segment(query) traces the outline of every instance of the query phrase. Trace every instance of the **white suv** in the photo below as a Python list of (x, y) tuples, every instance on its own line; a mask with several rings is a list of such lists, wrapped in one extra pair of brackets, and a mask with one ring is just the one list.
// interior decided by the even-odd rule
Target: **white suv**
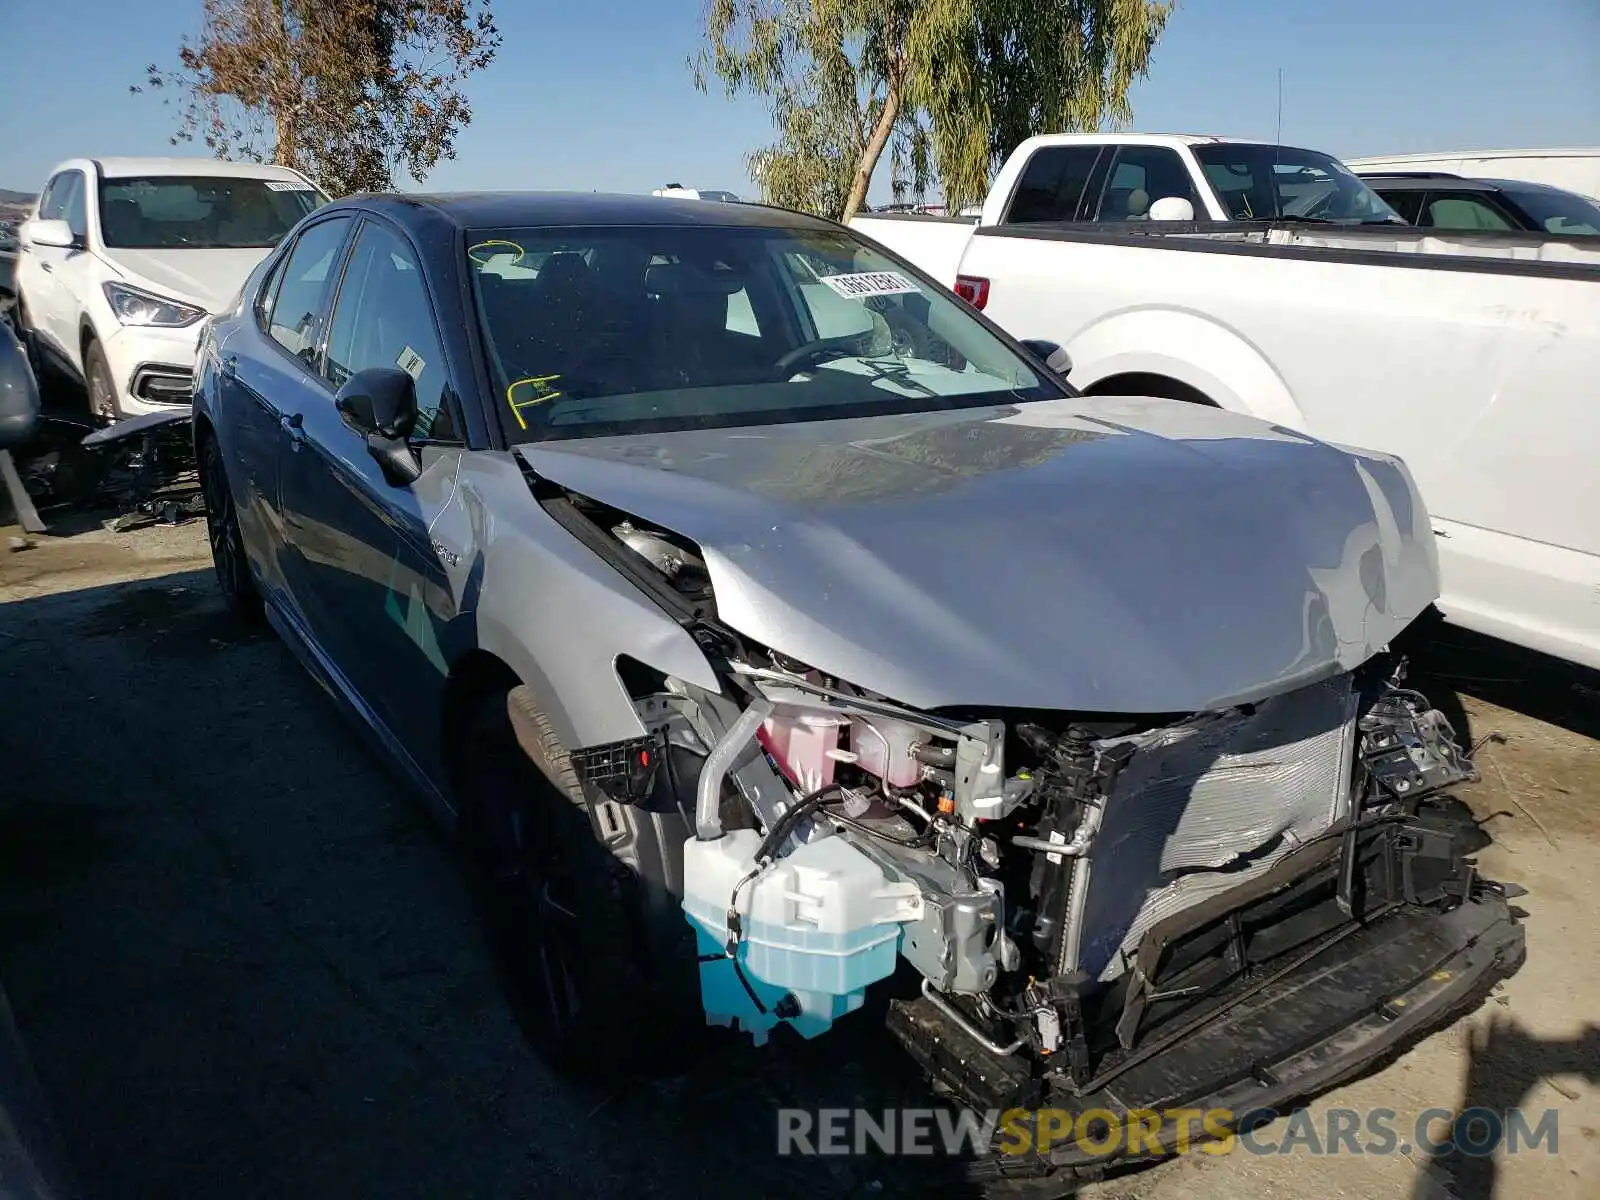
[(32, 217), (21, 226), (15, 281), (21, 327), (34, 354), (84, 381), (92, 416), (107, 421), (189, 405), (199, 328), (206, 315), (225, 310), (255, 266), (300, 218), (328, 199), (306, 176), (285, 167), (189, 158), (69, 160), (52, 173)]

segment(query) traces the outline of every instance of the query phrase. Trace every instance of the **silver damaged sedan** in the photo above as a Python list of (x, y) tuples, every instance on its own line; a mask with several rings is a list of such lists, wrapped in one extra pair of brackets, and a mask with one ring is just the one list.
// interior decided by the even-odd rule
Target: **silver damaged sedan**
[[(1509, 889), (1475, 873), (1478, 833), (1448, 789), (1475, 774), (1444, 717), (1412, 689), (1388, 646), (1436, 597), (1436, 558), (1427, 512), (1403, 463), (1214, 409), (1161, 400), (1079, 396), (1056, 346), (1016, 342), (916, 269), (839, 225), (773, 209), (656, 198), (532, 195), (353, 197), (307, 215), (202, 334), (193, 427), (219, 584), (242, 617), (263, 614), (437, 811), (471, 856), (507, 992), (535, 1048), (563, 1070), (609, 1071), (712, 1025), (755, 1039), (825, 1036), (836, 1022), (877, 1020), (957, 1102), (978, 1107), (1266, 1109), (1329, 1087), (1474, 1003), (1524, 956)], [(1068, 1176), (1106, 1166), (1066, 1140), (1004, 1170)]]

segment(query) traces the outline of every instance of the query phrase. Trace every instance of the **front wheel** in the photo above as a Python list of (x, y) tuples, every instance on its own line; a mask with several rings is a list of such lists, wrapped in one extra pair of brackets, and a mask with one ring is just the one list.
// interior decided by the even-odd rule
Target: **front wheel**
[(97, 341), (90, 341), (84, 355), (84, 370), (90, 414), (95, 421), (110, 423), (121, 419), (122, 413), (117, 392), (105, 354)]
[(519, 686), (490, 695), (474, 712), (458, 750), (457, 777), (463, 808), (463, 837), (471, 859), (485, 931), (513, 1013), (526, 1038), (541, 1057), (564, 1073), (594, 1077), (636, 1064), (647, 1052), (659, 1051), (674, 1032), (681, 1038), (695, 1028), (646, 968), (639, 935), (640, 909), (631, 872), (596, 839), (582, 786), (568, 754), (526, 687)]

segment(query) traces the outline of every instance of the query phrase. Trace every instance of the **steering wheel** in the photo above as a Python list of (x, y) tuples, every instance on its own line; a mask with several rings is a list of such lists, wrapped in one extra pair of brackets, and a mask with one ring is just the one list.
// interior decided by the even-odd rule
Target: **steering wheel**
[(825, 354), (831, 357), (848, 356), (854, 344), (860, 340), (860, 334), (810, 340), (783, 355), (774, 363), (774, 370), (785, 376), (791, 374), (803, 364), (808, 364)]

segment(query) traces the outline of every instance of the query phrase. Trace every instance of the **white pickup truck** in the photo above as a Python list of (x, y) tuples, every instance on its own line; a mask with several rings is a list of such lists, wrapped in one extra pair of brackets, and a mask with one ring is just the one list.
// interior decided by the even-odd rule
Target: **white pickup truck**
[(1253, 415), (1333, 442), (1399, 453), (1414, 472), (1438, 533), (1445, 616), (1463, 626), (1600, 669), (1600, 239), (1561, 240), (1529, 234), (1448, 233), (1396, 225), (1388, 208), (1347, 167), (1326, 155), (1288, 147), (1195, 136), (1058, 135), (1025, 141), (1002, 168), (978, 219), (862, 216), (850, 224), (962, 295), (1015, 337), (1056, 342), (1071, 356), (1071, 382), (1090, 394), (1151, 395), (1203, 403)]

